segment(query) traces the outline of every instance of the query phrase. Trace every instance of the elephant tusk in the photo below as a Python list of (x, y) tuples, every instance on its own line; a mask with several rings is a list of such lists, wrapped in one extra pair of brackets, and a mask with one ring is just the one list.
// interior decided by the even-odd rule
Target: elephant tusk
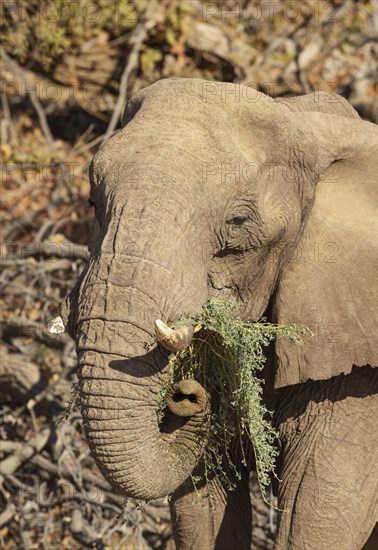
[(155, 333), (159, 342), (168, 350), (174, 352), (182, 351), (183, 350), (190, 345), (193, 336), (194, 330), (194, 326), (186, 326), (175, 330), (168, 327), (165, 323), (160, 320), (155, 320)]
[(47, 325), (46, 327), (47, 331), (51, 334), (58, 334), (63, 333), (65, 332), (65, 328), (62, 317), (58, 316), (50, 321)]

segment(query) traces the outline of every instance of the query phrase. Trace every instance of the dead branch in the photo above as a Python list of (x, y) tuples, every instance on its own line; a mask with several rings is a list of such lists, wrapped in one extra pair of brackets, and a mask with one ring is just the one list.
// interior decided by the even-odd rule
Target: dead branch
[(13, 73), (24, 83), (25, 87), (28, 92), (30, 100), (37, 114), (40, 124), (42, 130), (45, 136), (49, 146), (51, 152), (56, 152), (56, 148), (53, 136), (49, 127), (45, 113), (36, 95), (36, 90), (32, 88), (31, 84), (24, 74), (24, 72), (17, 62), (10, 57), (2, 48), (0, 51), (0, 55), (3, 60), (8, 66)]
[(40, 452), (46, 445), (52, 433), (53, 425), (51, 424), (39, 430), (36, 436), (13, 454), (4, 459), (0, 463), (0, 472), (1, 476), (5, 476), (13, 474), (22, 464), (30, 459), (36, 452)]
[[(1, 95), (1, 99), (4, 115), (4, 136), (2, 131), (1, 134), (1, 142), (7, 144), (8, 140), (13, 147), (17, 142), (17, 137), (14, 125), (11, 117), (11, 113), (7, 96), (5, 92), (1, 92), (0, 97)], [(3, 126), (0, 128), (3, 129)]]
[(4, 263), (9, 263), (15, 260), (24, 259), (32, 257), (59, 258), (63, 258), (71, 260), (81, 259), (88, 260), (90, 255), (87, 246), (81, 245), (71, 242), (57, 243), (45, 240), (41, 242), (28, 243), (22, 246), (20, 250), (17, 254), (7, 256)]
[(11, 353), (3, 352), (2, 361), (0, 365), (0, 396), (4, 402), (12, 402), (15, 400), (19, 402), (24, 402), (31, 398), (41, 387), (41, 375), (39, 367), (30, 361), (27, 361), (22, 354)]
[(129, 41), (132, 46), (120, 81), (119, 94), (115, 107), (108, 126), (102, 140), (102, 145), (109, 139), (116, 127), (121, 116), (125, 103), (127, 92), (127, 87), (129, 79), (132, 73), (137, 69), (139, 61), (139, 56), (143, 43), (146, 39), (150, 30), (155, 27), (159, 20), (161, 20), (161, 15), (159, 15), (159, 5), (154, 1), (150, 1), (141, 14), (139, 22), (130, 36)]
[[(96, 487), (96, 503), (106, 499), (105, 497), (116, 504), (121, 506), (124, 502), (125, 498), (115, 493), (109, 484), (102, 478), (100, 478), (88, 470), (83, 470), (81, 474), (82, 480), (92, 486)], [(46, 458), (39, 454), (35, 454), (31, 459), (32, 463), (46, 471), (59, 477), (59, 468)], [(71, 482), (81, 491), (83, 487), (79, 487), (72, 473), (66, 472), (64, 478)], [(82, 495), (82, 500), (86, 497)], [(102, 494), (105, 498), (101, 498)]]
[(0, 528), (1, 528), (12, 520), (16, 512), (16, 506), (11, 502), (7, 501), (6, 507), (4, 511), (0, 514)]
[(64, 348), (67, 344), (71, 343), (71, 340), (67, 334), (50, 334), (42, 323), (41, 323), (19, 318), (15, 319), (2, 320), (2, 331), (1, 338), (6, 341), (16, 337), (31, 338), (54, 348)]
[(1, 444), (0, 452), (3, 453), (7, 453), (19, 450), (23, 445), (23, 443), (22, 442), (8, 441), (2, 441)]

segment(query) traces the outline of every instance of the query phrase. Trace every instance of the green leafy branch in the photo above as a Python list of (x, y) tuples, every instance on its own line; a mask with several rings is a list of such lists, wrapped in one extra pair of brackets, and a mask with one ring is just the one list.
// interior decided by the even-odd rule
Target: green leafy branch
[[(191, 344), (186, 350), (170, 355), (168, 370), (163, 378), (163, 389), (161, 393), (162, 406), (164, 406), (166, 394), (171, 384), (180, 379), (194, 378), (212, 395), (212, 408), (207, 442), (204, 453), (205, 481), (216, 475), (228, 490), (235, 489), (237, 479), (241, 478), (242, 467), (247, 465), (248, 448), (252, 445), (255, 457), (258, 481), (264, 500), (272, 475), (276, 477), (275, 463), (278, 452), (275, 445), (277, 434), (272, 424), (272, 412), (267, 410), (262, 398), (264, 381), (261, 372), (266, 362), (265, 351), (270, 342), (278, 336), (283, 337), (297, 345), (303, 344), (302, 336), (312, 333), (305, 327), (297, 324), (279, 325), (268, 323), (264, 319), (258, 322), (243, 322), (237, 315), (238, 303), (215, 300), (210, 300), (204, 305), (201, 315), (182, 318), (172, 326), (176, 328), (190, 324), (195, 325), (197, 329)], [(239, 454), (231, 452), (236, 445), (241, 449), (241, 461), (234, 458)]]

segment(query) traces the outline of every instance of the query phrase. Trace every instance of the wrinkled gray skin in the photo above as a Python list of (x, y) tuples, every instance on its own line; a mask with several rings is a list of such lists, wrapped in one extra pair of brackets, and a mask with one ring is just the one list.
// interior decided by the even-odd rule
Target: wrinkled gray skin
[(278, 101), (239, 85), (207, 82), (195, 79), (169, 79), (158, 82), (134, 95), (125, 111), (123, 129), (96, 154), (91, 169), (91, 199), (95, 204), (99, 230), (92, 238), (90, 262), (61, 310), (76, 343), (79, 360), (80, 399), (87, 438), (99, 468), (115, 488), (126, 496), (149, 500), (171, 493), (171, 505), (177, 548), (242, 550), (251, 546), (251, 513), (248, 488), (249, 464), (235, 493), (228, 494), (216, 481), (212, 481), (217, 511), (210, 513), (207, 499), (201, 507), (194, 497), (188, 475), (201, 471), (201, 455), (206, 438), (206, 411), (212, 400), (190, 412), (190, 402), (198, 400), (196, 390), (186, 396), (179, 392), (177, 401), (189, 406), (183, 412), (169, 411), (164, 419), (158, 418), (158, 398), (168, 354), (154, 339), (154, 322), (201, 312), (201, 306), (210, 296), (240, 301), (244, 319), (257, 319), (265, 313), (273, 322), (300, 322), (312, 328), (316, 335), (301, 347), (279, 341), (268, 362), (266, 378), (276, 405), (276, 420), (281, 440), (279, 507), (289, 511), (280, 515), (276, 550), (358, 550), (364, 545), (376, 522), (376, 450), (377, 387), (375, 347), (376, 317), (374, 290), (377, 126), (362, 121), (343, 97), (318, 94)]

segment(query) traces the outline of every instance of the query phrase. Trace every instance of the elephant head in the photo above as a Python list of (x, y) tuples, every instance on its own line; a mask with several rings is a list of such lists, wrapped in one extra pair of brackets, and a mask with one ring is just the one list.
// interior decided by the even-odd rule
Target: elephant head
[(62, 316), (77, 344), (81, 405), (87, 437), (96, 461), (107, 479), (124, 494), (143, 499), (157, 498), (175, 491), (194, 469), (202, 453), (205, 438), (208, 397), (196, 381), (179, 382), (168, 396), (169, 413), (162, 419), (158, 413), (162, 374), (167, 365), (168, 351), (156, 342), (154, 323), (158, 319), (159, 338), (188, 344), (191, 334), (168, 335), (164, 324), (184, 314), (198, 314), (208, 297), (238, 300), (243, 318), (256, 320), (264, 314), (274, 321), (304, 323), (318, 335), (299, 349), (281, 341), (276, 344), (275, 379), (276, 388), (310, 379), (323, 379), (372, 362), (373, 317), (365, 313), (372, 301), (370, 283), (373, 267), (373, 149), (377, 140), (375, 126), (362, 120), (342, 97), (322, 95), (278, 101), (241, 85), (208, 82), (195, 79), (166, 79), (136, 93), (129, 102), (123, 118), (123, 129), (101, 148), (92, 161), (90, 201), (95, 205), (98, 231), (91, 239), (89, 262), (62, 309)]

